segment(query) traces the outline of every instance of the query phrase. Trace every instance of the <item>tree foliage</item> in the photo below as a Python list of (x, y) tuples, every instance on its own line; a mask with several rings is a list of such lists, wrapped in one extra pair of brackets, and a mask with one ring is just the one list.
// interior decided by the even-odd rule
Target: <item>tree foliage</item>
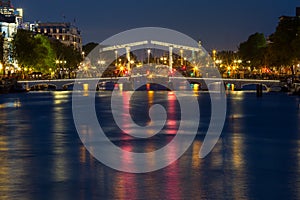
[(88, 55), (94, 48), (98, 46), (98, 43), (91, 42), (83, 46), (82, 50), (83, 50), (84, 53), (85, 51), (85, 55)]
[(294, 64), (297, 60), (300, 60), (300, 18), (296, 17), (281, 17), (281, 18), (276, 29), (275, 33), (271, 34), (269, 38), (270, 40), (269, 51), (268, 55), (270, 64), (276, 66), (280, 66), (284, 65), (286, 66)]
[(63, 60), (67, 63), (63, 66), (72, 70), (76, 69), (76, 68), (81, 60), (81, 55), (79, 51), (73, 49), (73, 47), (67, 46), (63, 44), (57, 40), (49, 39), (48, 37), (38, 34), (36, 35), (32, 32), (25, 30), (20, 29), (14, 36), (12, 44), (13, 44), (13, 56), (18, 62), (21, 68), (31, 68), (33, 71), (45, 73), (50, 73), (51, 71), (55, 71), (55, 67), (59, 67), (56, 62), (56, 60)]
[(76, 69), (78, 65), (82, 60), (82, 58), (80, 52), (76, 50), (71, 46), (67, 46), (63, 44), (57, 40), (52, 40), (51, 42), (51, 46), (53, 50), (55, 53), (55, 60), (62, 60), (67, 62), (64, 65), (64, 67), (66, 67), (72, 70)]
[(266, 40), (264, 34), (260, 33), (256, 33), (249, 36), (247, 41), (244, 42), (239, 45), (239, 55), (242, 60), (247, 61), (251, 61), (251, 65), (255, 67), (261, 66), (266, 64), (265, 59), (266, 48), (267, 46)]
[(48, 53), (46, 48), (42, 46), (42, 42), (40, 38), (35, 38), (32, 32), (24, 30), (19, 30), (15, 35), (13, 41), (13, 55), (16, 60), (18, 60), (19, 65), (22, 67), (36, 67), (46, 55)]

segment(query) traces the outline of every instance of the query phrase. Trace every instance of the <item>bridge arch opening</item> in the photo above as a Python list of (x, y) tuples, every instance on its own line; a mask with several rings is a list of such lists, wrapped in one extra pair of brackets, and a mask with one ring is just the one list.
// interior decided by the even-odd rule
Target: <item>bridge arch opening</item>
[[(242, 84), (241, 86), (241, 90), (246, 91), (256, 91), (258, 83), (245, 83), (247, 84)], [(269, 87), (265, 84), (262, 84), (262, 90), (265, 91), (269, 91)]]

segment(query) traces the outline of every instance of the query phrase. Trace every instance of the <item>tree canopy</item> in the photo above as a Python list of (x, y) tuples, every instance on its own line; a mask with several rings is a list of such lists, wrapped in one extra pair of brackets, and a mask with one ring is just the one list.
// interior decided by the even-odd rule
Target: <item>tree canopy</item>
[(82, 60), (81, 55), (79, 51), (73, 49), (73, 47), (64, 45), (59, 41), (54, 39), (50, 39), (47, 37), (39, 34), (35, 34), (30, 31), (19, 29), (15, 35), (12, 42), (13, 48), (13, 54), (14, 58), (18, 61), (19, 66), (24, 69), (29, 67), (33, 71), (45, 73), (49, 73), (54, 70), (58, 67), (57, 60), (62, 60), (66, 61), (63, 67), (67, 67), (72, 70), (73, 70), (77, 67), (79, 62)]
[(276, 66), (287, 65), (291, 65), (295, 63), (296, 61), (300, 60), (300, 18), (296, 17), (281, 17), (275, 32), (274, 33), (270, 35), (269, 40), (270, 38), (269, 53), (269, 63), (272, 65)]
[(265, 64), (265, 60), (264, 57), (266, 50), (267, 45), (266, 40), (264, 34), (260, 33), (256, 33), (251, 35), (248, 37), (248, 40), (240, 44), (238, 49), (240, 58), (245, 61), (251, 61), (251, 65), (255, 67), (261, 66)]

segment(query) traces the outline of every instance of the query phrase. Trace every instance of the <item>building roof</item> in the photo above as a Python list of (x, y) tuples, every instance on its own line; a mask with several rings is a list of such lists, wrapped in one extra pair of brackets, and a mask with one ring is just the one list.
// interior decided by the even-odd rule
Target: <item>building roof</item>
[(43, 27), (50, 26), (65, 27), (71, 26), (71, 23), (67, 22), (41, 22), (39, 23), (38, 24), (38, 25)]
[(0, 0), (0, 7), (3, 7), (1, 8), (5, 7), (12, 8), (12, 5), (10, 0)]

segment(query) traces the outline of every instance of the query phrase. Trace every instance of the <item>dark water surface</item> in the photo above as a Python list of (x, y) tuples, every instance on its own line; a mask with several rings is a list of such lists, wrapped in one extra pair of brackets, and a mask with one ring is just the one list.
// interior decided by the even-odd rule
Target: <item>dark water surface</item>
[[(207, 93), (198, 93), (201, 112), (201, 119), (198, 134), (193, 144), (178, 161), (163, 169), (154, 172), (141, 174), (132, 174), (116, 171), (104, 165), (93, 158), (80, 141), (73, 122), (71, 96), (70, 92), (34, 92), (25, 94), (0, 95), (0, 199), (300, 199), (300, 120), (299, 97), (278, 93), (265, 93), (262, 98), (257, 98), (255, 93), (233, 92), (227, 94), (228, 108), (226, 122), (221, 137), (212, 152), (204, 159), (199, 159), (198, 155), (209, 121), (210, 111), (210, 103)], [(149, 119), (146, 109), (153, 103), (160, 103), (166, 107), (170, 119), (165, 131), (150, 140), (128, 140), (113, 121), (110, 111), (110, 92), (99, 92), (96, 99), (96, 108), (104, 130), (114, 143), (125, 149), (137, 151), (151, 151), (166, 145), (173, 137), (180, 120), (180, 115), (178, 111), (178, 103), (169, 92), (136, 92), (133, 96), (131, 113), (137, 124), (145, 125)], [(119, 163), (126, 162), (126, 156)], [(124, 92), (123, 97), (129, 95)], [(149, 160), (149, 165), (154, 161)]]

